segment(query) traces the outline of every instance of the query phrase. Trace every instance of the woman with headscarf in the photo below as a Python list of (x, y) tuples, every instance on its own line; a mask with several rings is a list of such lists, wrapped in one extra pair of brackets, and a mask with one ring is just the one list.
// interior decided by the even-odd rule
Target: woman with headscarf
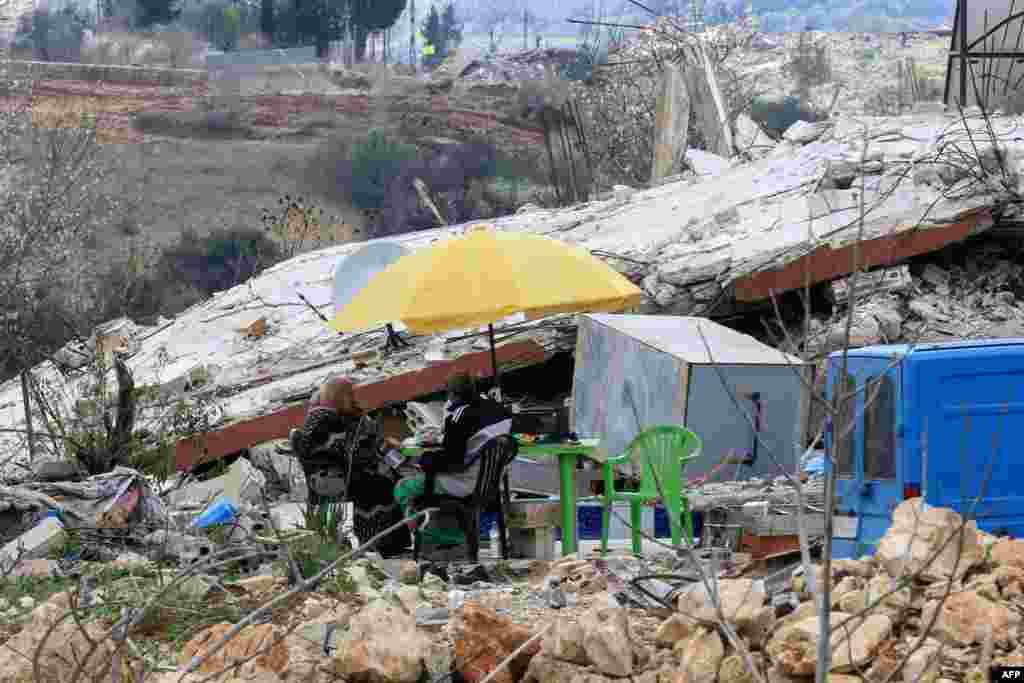
[[(293, 448), (303, 467), (308, 482), (310, 506), (316, 506), (325, 498), (351, 501), (354, 512), (353, 526), (360, 545), (403, 519), (402, 510), (393, 494), (394, 486), (401, 476), (397, 469), (401, 461), (391, 451), (391, 444), (383, 438), (378, 421), (365, 414), (356, 400), (352, 383), (342, 378), (335, 378), (323, 384), (308, 401), (304, 427), (293, 434)], [(407, 526), (401, 525), (377, 543), (374, 549), (385, 557), (400, 554), (411, 546), (411, 536)]]

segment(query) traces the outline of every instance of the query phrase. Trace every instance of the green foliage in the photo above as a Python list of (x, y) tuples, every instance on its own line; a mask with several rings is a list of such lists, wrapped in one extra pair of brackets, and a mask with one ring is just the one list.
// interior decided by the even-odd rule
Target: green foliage
[(180, 20), (181, 24), (210, 41), (216, 49), (228, 51), (237, 49), (241, 35), (260, 31), (260, 8), (249, 4), (237, 4), (229, 0), (207, 0), (198, 4), (190, 4), (183, 9)]
[(379, 209), (383, 208), (390, 182), (400, 174), (406, 165), (418, 159), (418, 150), (413, 146), (392, 140), (382, 131), (372, 130), (364, 142), (353, 146), (350, 162), (351, 171), (349, 175), (347, 192), (352, 201), (357, 207), (365, 210)]
[(319, 57), (325, 55), (329, 42), (342, 39), (350, 11), (357, 44), (357, 55), (362, 56), (367, 37), (372, 32), (381, 31), (392, 27), (405, 9), (407, 0), (351, 0), (347, 3), (337, 3), (324, 0), (287, 0), (277, 7), (277, 16), (274, 22), (277, 30), (276, 41), (283, 44), (296, 45), (316, 44)]
[(424, 56), (423, 63), (428, 66), (438, 65), (448, 55), (450, 50), (458, 45), (462, 39), (462, 27), (456, 16), (456, 9), (454, 3), (449, 1), (440, 13), (435, 5), (431, 5), (430, 9), (421, 29), (427, 44), (433, 46), (434, 54)]
[(780, 137), (792, 124), (799, 120), (814, 122), (821, 120), (822, 116), (804, 104), (798, 97), (789, 96), (781, 100), (777, 100), (766, 98), (755, 98), (751, 105), (750, 116), (756, 122), (770, 135), (776, 138)]
[(280, 247), (261, 229), (239, 227), (215, 231), (202, 236), (190, 229), (184, 230), (177, 243), (167, 248), (160, 257), (158, 268), (168, 280), (177, 279), (192, 286), (207, 295), (230, 288), (248, 280), (263, 268), (277, 262), (281, 257)]
[(236, 49), (241, 35), (241, 15), (238, 7), (225, 7), (222, 11), (224, 29), (223, 36), (222, 49), (227, 51)]
[(29, 14), (23, 15), (19, 21), (14, 47), (32, 50), (34, 59), (43, 61), (66, 62), (78, 62), (81, 57), (81, 50), (84, 34), (93, 21), (87, 13), (69, 5), (57, 10), (52, 10), (42, 7)]
[(566, 80), (588, 83), (592, 80), (595, 70), (599, 67), (607, 64), (610, 45), (616, 40), (621, 40), (621, 34), (608, 31), (606, 35), (596, 30), (588, 33), (577, 49), (575, 58), (562, 68), (559, 74)]

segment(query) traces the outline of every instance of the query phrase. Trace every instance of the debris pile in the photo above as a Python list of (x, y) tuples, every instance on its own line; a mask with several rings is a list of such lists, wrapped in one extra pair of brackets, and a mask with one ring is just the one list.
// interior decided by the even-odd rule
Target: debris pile
[(539, 48), (483, 55), (473, 59), (455, 76), (465, 81), (491, 84), (504, 83), (512, 84), (524, 81), (544, 79), (548, 70), (552, 68), (556, 74), (563, 68), (578, 58), (578, 50), (563, 48)]
[[(998, 242), (986, 242), (966, 251), (959, 262), (944, 267), (934, 260), (911, 267), (904, 266), (858, 275), (851, 331), (851, 345), (858, 346), (883, 343), (939, 342), (966, 339), (1024, 336), (1024, 267), (1017, 262), (1014, 249)], [(832, 297), (839, 305), (831, 320), (815, 319), (812, 323), (811, 346), (834, 348), (842, 344), (849, 307), (848, 296), (851, 279), (847, 278), (830, 284)]]
[[(773, 583), (752, 565), (703, 571), (708, 581), (687, 579), (678, 571), (688, 560), (667, 554), (646, 559), (619, 557), (459, 565), (382, 559), (372, 552), (337, 569), (331, 585), (344, 587), (340, 599), (323, 585), (296, 594), (263, 618), (234, 630), (242, 611), (215, 624), (208, 617), (224, 606), (260, 606), (288, 591), (289, 580), (278, 562), (238, 578), (209, 569), (164, 587), (178, 604), (206, 604), (206, 623), (170, 649), (166, 642), (144, 651), (164, 669), (159, 681), (195, 680), (209, 676), (267, 681), (329, 681), (338, 676), (369, 683), (412, 683), (457, 672), (470, 683), (491, 679), (503, 683), (558, 683), (572, 680), (653, 682), (676, 679), (712, 683), (751, 682), (750, 664), (769, 680), (800, 680), (815, 674), (818, 631), (813, 587), (823, 581), (822, 568), (814, 565), (812, 578), (798, 568), (789, 583)], [(991, 665), (1024, 664), (1021, 636), (1024, 625), (1024, 542), (988, 536), (950, 510), (924, 506), (915, 498), (896, 507), (893, 524), (873, 557), (832, 562), (832, 675), (912, 681), (972, 680)], [(74, 604), (86, 609), (113, 604), (147, 605), (159, 580), (142, 557), (119, 560), (133, 574), (85, 589), (105, 569), (98, 565), (81, 566), (79, 588), (57, 594), (37, 605), (31, 598), (9, 619), (18, 624), (13, 634), (0, 633), (0, 645), (39, 655), (39, 665), (62, 681), (58, 665), (69, 644), (98, 642), (100, 650), (72, 647), (86, 671), (100, 676), (111, 663), (108, 619), (60, 620)], [(162, 606), (129, 629), (134, 646), (120, 664), (134, 670), (144, 662), (141, 645), (168, 619)], [(32, 672), (32, 658), (0, 658), (0, 680), (21, 680)]]

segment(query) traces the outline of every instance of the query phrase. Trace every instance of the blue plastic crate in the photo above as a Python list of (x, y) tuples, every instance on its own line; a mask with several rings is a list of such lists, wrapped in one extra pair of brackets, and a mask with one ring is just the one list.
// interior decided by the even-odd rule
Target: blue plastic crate
[(654, 514), (655, 538), (671, 538), (671, 529), (668, 515), (666, 509), (661, 506), (656, 506)]
[[(587, 540), (592, 541), (601, 539), (601, 505), (594, 503), (580, 503), (577, 509), (577, 529), (578, 539), (582, 541)], [(671, 539), (671, 529), (667, 512), (665, 508), (659, 505), (654, 508), (654, 525), (655, 537), (661, 539)], [(702, 526), (702, 513), (693, 511), (694, 535), (699, 538)], [(562, 541), (562, 529), (555, 527), (555, 541)], [(616, 527), (613, 519), (613, 532)], [(623, 510), (619, 509), (619, 513), (623, 515)], [(627, 509), (624, 516), (628, 516)]]
[(577, 511), (577, 534), (579, 540), (600, 540), (602, 528), (602, 508), (600, 505), (588, 504), (579, 504)]

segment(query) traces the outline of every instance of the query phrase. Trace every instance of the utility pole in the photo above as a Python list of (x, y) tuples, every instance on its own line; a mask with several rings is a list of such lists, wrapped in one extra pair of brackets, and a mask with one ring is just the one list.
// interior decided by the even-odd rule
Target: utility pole
[(523, 48), (524, 50), (528, 49), (528, 11), (524, 6), (523, 15)]

